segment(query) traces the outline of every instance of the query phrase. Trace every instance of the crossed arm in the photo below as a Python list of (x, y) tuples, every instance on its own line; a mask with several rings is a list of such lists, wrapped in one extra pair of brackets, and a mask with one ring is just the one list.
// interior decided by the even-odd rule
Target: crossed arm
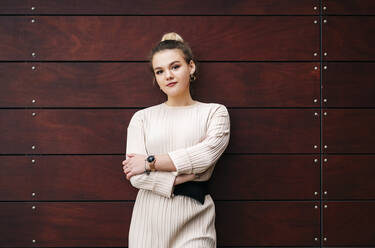
[(173, 191), (174, 185), (188, 181), (193, 180), (198, 174), (203, 173), (210, 167), (215, 164), (226, 148), (229, 142), (230, 130), (230, 121), (228, 111), (224, 105), (217, 105), (209, 121), (206, 137), (202, 142), (192, 146), (175, 150), (164, 154), (158, 154), (154, 155), (156, 159), (155, 167), (157, 171), (151, 172), (149, 176), (144, 173), (144, 161), (147, 156), (144, 140), (142, 111), (137, 111), (133, 116), (129, 124), (127, 131), (127, 146), (126, 144), (127, 158), (123, 162), (123, 168), (127, 178), (135, 188), (150, 190), (165, 197), (171, 197)]

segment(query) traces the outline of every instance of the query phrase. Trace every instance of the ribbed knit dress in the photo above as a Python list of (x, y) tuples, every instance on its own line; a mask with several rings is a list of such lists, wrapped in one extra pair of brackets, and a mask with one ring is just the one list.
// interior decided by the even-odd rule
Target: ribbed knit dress
[(149, 176), (144, 173), (130, 177), (130, 184), (139, 189), (134, 206), (132, 214), (128, 239), (129, 248), (210, 248), (216, 247), (215, 210), (215, 203), (209, 194), (205, 196), (205, 201), (203, 205), (191, 197), (173, 194), (175, 176), (182, 174), (195, 174), (199, 176), (193, 181), (207, 181), (211, 176), (216, 163), (228, 145), (230, 134), (230, 120), (228, 110), (224, 105), (216, 103), (206, 103), (195, 101), (193, 105), (183, 106), (170, 106), (164, 103), (139, 110), (133, 114), (127, 129), (126, 154), (134, 153), (147, 155), (168, 154), (173, 162), (177, 170), (172, 172), (162, 171), (151, 172)]

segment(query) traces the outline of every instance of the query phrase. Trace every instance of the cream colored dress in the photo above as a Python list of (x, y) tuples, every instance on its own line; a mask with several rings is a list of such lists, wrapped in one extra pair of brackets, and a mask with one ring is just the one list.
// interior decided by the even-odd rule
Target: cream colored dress
[(144, 173), (131, 177), (130, 181), (133, 186), (139, 189), (133, 209), (129, 233), (129, 248), (205, 248), (216, 247), (215, 210), (215, 205), (211, 195), (206, 195), (204, 205), (188, 196), (179, 195), (173, 196), (173, 184), (176, 176), (182, 174), (189, 174), (193, 173), (199, 176), (195, 181), (205, 181), (210, 178), (217, 161), (228, 145), (230, 134), (230, 120), (227, 108), (223, 104), (211, 103), (205, 103), (197, 101), (193, 105), (172, 107), (164, 103), (139, 110), (132, 116), (127, 130), (126, 153), (133, 153), (149, 155), (162, 154), (168, 154), (178, 171), (171, 172), (159, 171), (151, 172), (149, 176)]

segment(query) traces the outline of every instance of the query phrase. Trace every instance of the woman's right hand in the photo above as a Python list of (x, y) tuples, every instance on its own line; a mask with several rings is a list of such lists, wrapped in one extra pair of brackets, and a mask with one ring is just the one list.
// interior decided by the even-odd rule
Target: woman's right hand
[(176, 176), (174, 184), (175, 185), (181, 184), (186, 182), (194, 180), (196, 177), (197, 179), (197, 175), (193, 174), (184, 174)]

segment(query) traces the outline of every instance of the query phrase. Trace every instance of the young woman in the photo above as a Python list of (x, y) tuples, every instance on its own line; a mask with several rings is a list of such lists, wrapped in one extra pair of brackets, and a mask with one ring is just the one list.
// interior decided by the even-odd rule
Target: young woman
[(135, 112), (131, 119), (127, 129), (126, 158), (123, 162), (123, 169), (126, 177), (134, 187), (139, 189), (133, 209), (129, 233), (129, 248), (148, 247), (173, 248), (216, 247), (215, 210), (214, 202), (207, 190), (206, 183), (211, 177), (215, 164), (228, 145), (230, 134), (230, 119), (227, 109), (224, 105), (216, 103), (205, 103), (192, 99), (190, 92), (191, 82), (195, 80), (196, 66), (191, 50), (186, 42), (177, 34), (172, 32), (164, 35), (162, 39), (152, 51), (150, 57), (150, 68), (159, 88), (167, 95), (167, 101)]

